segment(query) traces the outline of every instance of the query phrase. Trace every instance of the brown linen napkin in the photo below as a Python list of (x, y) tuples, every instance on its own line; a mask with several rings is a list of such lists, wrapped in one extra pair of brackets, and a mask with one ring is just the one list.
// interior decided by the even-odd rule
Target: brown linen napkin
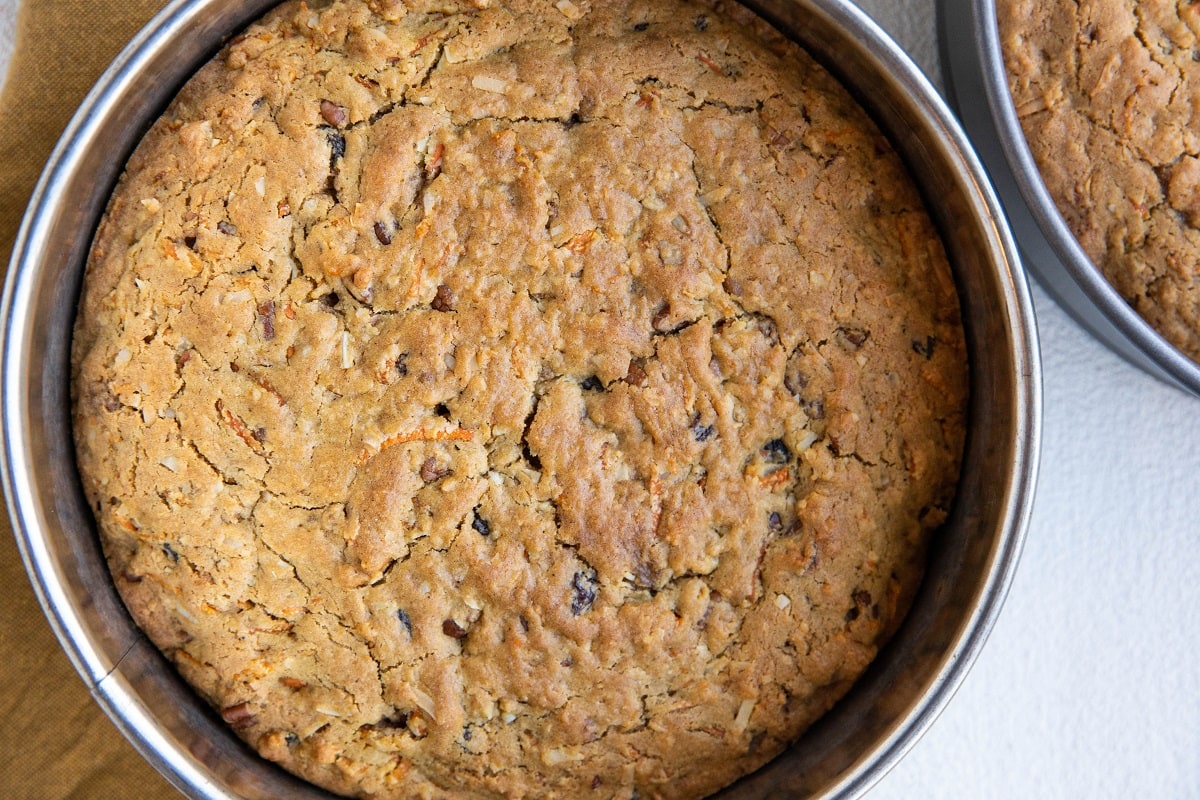
[[(125, 797), (176, 800), (181, 796), (136, 753), (93, 701), (48, 626), (27, 579), (5, 514), (0, 522), (0, 584), (6, 592), (0, 622), (0, 797), (15, 800), (96, 800)], [(165, 0), (23, 0), (17, 26), (17, 39), (0, 103), (0, 265), (6, 270), (16, 232), (35, 182), (61, 131), (96, 78), (140, 27), (165, 4)]]

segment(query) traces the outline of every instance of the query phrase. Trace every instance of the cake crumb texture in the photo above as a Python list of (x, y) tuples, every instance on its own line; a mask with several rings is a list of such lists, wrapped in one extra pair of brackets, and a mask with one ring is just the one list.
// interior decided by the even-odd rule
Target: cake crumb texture
[(1001, 0), (997, 4), (998, 25), (1012, 96), (1026, 139), (1051, 197), (1084, 251), (1111, 284), (1154, 329), (1192, 360), (1200, 361), (1200, 75), (1200, 3), (1159, 0)]
[(958, 304), (942, 246), (898, 157), (846, 92), (799, 50), (741, 7), (660, 0), (338, 1), (282, 5), (237, 37), (183, 89), (134, 154), (94, 241), (74, 338), (75, 432), (81, 470), (116, 584), (135, 619), (202, 696), (263, 756), (332, 791), (369, 798), (700, 797), (776, 756), (846, 691), (898, 624), (919, 581), (927, 539), (949, 513), (962, 445), (967, 376)]

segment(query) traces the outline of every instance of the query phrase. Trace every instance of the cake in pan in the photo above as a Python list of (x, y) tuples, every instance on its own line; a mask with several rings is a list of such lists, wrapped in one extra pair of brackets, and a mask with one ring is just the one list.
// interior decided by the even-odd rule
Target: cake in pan
[(1200, 130), (1200, 3), (1159, 0), (1098, 0), (1086, 4), (1068, 0), (997, 0), (998, 27), (1011, 93), (1024, 134), (1050, 196), (1092, 263), (1150, 326), (1192, 360), (1200, 361)]
[(227, 723), (264, 757), (331, 791), (361, 797), (699, 797), (769, 761), (844, 694), (899, 623), (920, 580), (926, 545), (952, 503), (965, 428), (966, 356), (955, 289), (940, 241), (898, 156), (845, 90), (795, 46), (740, 6), (658, 0), (461, 2), (454, 0), (284, 3), (238, 36), (188, 83), (132, 156), (93, 243), (74, 337), (74, 422), (80, 468), (116, 585), (138, 624)]

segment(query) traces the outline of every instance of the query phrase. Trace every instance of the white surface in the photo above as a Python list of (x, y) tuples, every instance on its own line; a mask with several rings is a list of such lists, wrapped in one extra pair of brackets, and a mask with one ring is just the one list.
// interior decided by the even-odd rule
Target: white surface
[[(946, 711), (905, 759), (869, 795), (869, 800), (928, 798), (1200, 798), (1200, 681), (1195, 614), (1200, 607), (1200, 401), (1159, 383), (1110, 354), (1082, 331), (1042, 292), (1035, 290), (1044, 364), (1045, 410), (1042, 467), (1036, 506), (1021, 565), (1003, 613), (975, 667)], [(859, 0), (938, 83), (934, 0)], [(0, 74), (4, 67), (6, 35), (17, 0), (0, 0)]]

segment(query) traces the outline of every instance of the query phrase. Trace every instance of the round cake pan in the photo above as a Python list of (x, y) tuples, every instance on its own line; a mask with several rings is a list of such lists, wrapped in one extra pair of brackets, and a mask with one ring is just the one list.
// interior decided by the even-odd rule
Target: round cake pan
[[(1040, 366), (1029, 291), (999, 205), (955, 120), (917, 68), (881, 30), (847, 0), (758, 0), (753, 7), (809, 50), (847, 85), (883, 128), (908, 165), (945, 240), (960, 294), (971, 359), (972, 396), (963, 473), (952, 517), (934, 540), (925, 582), (902, 628), (844, 700), (779, 758), (720, 794), (727, 798), (859, 797), (907, 751), (945, 705), (965, 675), (996, 618), (1015, 569), (1032, 504), (1040, 431)], [(234, 32), (269, 6), (273, 0), (175, 0), (141, 32), (100, 79), (59, 142), (36, 190), (16, 244), (3, 299), (2, 363), (3, 481), (19, 546), (30, 576), (55, 632), (97, 701), (142, 754), (189, 798), (329, 798), (253, 754), (183, 682), (130, 620), (110, 580), (76, 472), (70, 426), (69, 347), (81, 277), (91, 236), (127, 155), (179, 86)]]
[(1074, 237), (1045, 185), (1023, 133), (1008, 84), (998, 30), (995, 0), (938, 0), (942, 60), (951, 98), (1002, 201), (1029, 270), (1067, 312), (1113, 351), (1151, 375), (1200, 396), (1200, 365), (1173, 346), (1143, 319), (1105, 278)]

